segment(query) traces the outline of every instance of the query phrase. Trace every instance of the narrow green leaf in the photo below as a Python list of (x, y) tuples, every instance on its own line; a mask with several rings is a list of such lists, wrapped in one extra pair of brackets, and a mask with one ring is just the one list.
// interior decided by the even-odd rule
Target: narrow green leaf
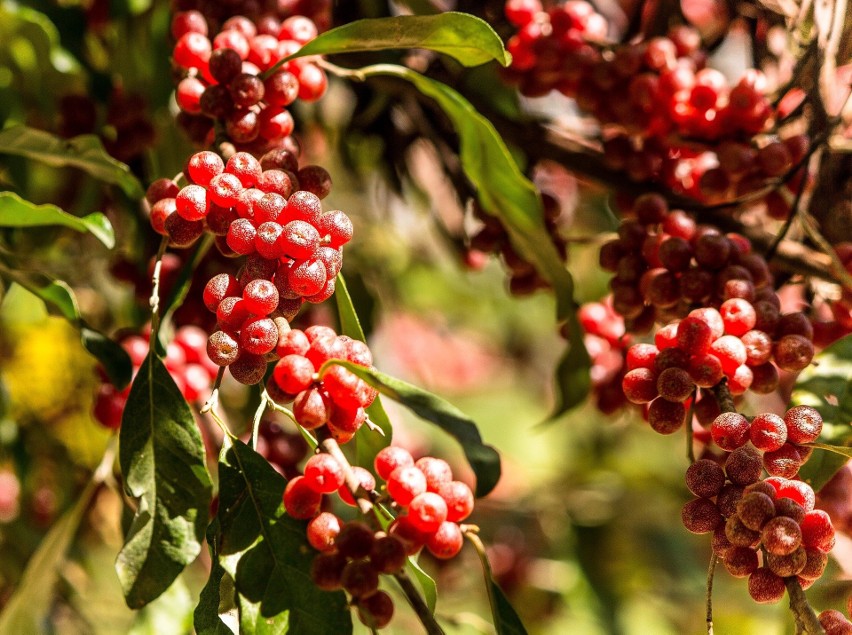
[(412, 577), (418, 582), (430, 612), (434, 614), (437, 602), (437, 587), (435, 581), (422, 569), (417, 561), (412, 557), (408, 557), (407, 568)]
[(848, 458), (846, 459), (852, 458), (852, 447), (844, 446), (839, 446), (815, 442), (806, 445), (815, 448), (830, 452)]
[(808, 405), (818, 410), (823, 417), (824, 425), (819, 439), (820, 443), (813, 446), (829, 451), (815, 453), (801, 468), (799, 474), (802, 479), (809, 482), (815, 490), (821, 489), (848, 460), (834, 449), (852, 444), (852, 358), (852, 335), (848, 335), (823, 350), (815, 356), (813, 364), (799, 374), (792, 394), (790, 406)]
[(141, 366), (131, 388), (120, 429), (120, 463), (127, 493), (138, 500), (138, 507), (116, 562), (116, 569), (128, 606), (137, 609), (153, 600), (168, 588), (186, 566), (198, 556), (207, 519), (211, 492), (211, 481), (205, 464), (203, 443), (191, 411), (162, 361), (150, 354)]
[(310, 547), (305, 534), (306, 523), (295, 520), (283, 514), (282, 499), (285, 481), (266, 460), (240, 441), (235, 441), (220, 463), (220, 509), (227, 510), (219, 517), (222, 524), (222, 545), (234, 549), (244, 544), (253, 534), (261, 538), (240, 559), (236, 569), (236, 587), (239, 593), (251, 602), (260, 604), (260, 613), (265, 618), (289, 612), (288, 626), (291, 632), (315, 635), (345, 635), (352, 632), (351, 615), (343, 592), (322, 592), (310, 580), (310, 566), (316, 552)]
[(542, 202), (534, 185), (522, 173), (496, 129), (460, 94), (450, 87), (404, 67), (382, 64), (360, 69), (359, 76), (368, 77), (386, 75), (398, 77), (410, 82), (423, 94), (433, 99), (451, 120), (460, 138), (460, 158), (465, 175), (476, 188), (478, 200), (485, 211), (499, 218), (507, 229), (512, 243), (524, 258), (535, 265), (536, 269), (551, 285), (557, 301), (557, 319), (568, 322), (573, 345), (567, 352), (557, 371), (558, 404), (550, 418), (557, 417), (585, 399), (589, 389), (588, 381), (577, 379), (588, 373), (590, 361), (582, 341), (576, 317), (576, 305), (573, 299), (573, 279), (560, 258), (545, 227)]
[(481, 563), (489, 601), (491, 607), (493, 622), (497, 635), (527, 635), (527, 631), (516, 612), (494, 579), (492, 569), (484, 546), (478, 535), (469, 533), (465, 536), (474, 546)]
[(340, 365), (357, 375), (376, 388), (381, 393), (402, 404), (424, 419), (433, 423), (455, 438), (460, 444), (477, 478), (476, 493), (478, 497), (484, 496), (492, 490), (500, 478), (500, 456), (492, 446), (484, 444), (475, 423), (456, 407), (441, 398), (418, 387), (375, 370), (362, 367), (347, 361), (332, 359), (323, 364), (319, 372), (321, 377), (328, 365)]
[(354, 52), (417, 48), (431, 50), (449, 55), (465, 66), (476, 66), (495, 60), (504, 66), (510, 65), (511, 57), (505, 50), (501, 39), (487, 22), (475, 16), (458, 12), (444, 12), (436, 15), (422, 16), (403, 16), (360, 20), (339, 26), (320, 35), (285, 60), (311, 55), (323, 55)]
[(490, 582), (495, 605), (493, 616), (498, 635), (527, 635), (527, 632), (517, 613), (499, 586), (492, 578)]
[(101, 241), (107, 248), (112, 249), (116, 243), (113, 229), (108, 219), (103, 214), (96, 212), (83, 217), (74, 216), (53, 205), (37, 205), (25, 200), (11, 192), (0, 192), (0, 227), (31, 227), (57, 225), (68, 227), (82, 233), (89, 232)]
[(59, 575), (59, 569), (73, 540), (84, 514), (97, 490), (97, 484), (92, 480), (81, 494), (74, 506), (66, 512), (53, 526), (41, 542), (29, 561), (17, 588), (0, 615), (0, 633), (42, 633), (53, 603), (53, 589)]
[(101, 362), (108, 377), (115, 386), (122, 389), (129, 383), (132, 375), (132, 363), (126, 351), (116, 342), (89, 326), (81, 317), (74, 292), (66, 283), (60, 280), (54, 280), (41, 274), (9, 271), (5, 273), (17, 283), (44, 301), (53, 312), (57, 312), (80, 331), (81, 341), (86, 350)]
[(141, 199), (144, 195), (144, 190), (137, 178), (133, 175), (128, 166), (114, 159), (107, 153), (98, 137), (94, 135), (83, 135), (68, 139), (63, 139), (51, 133), (21, 125), (0, 130), (0, 153), (17, 155), (41, 162), (54, 167), (64, 167), (69, 166), (81, 169), (93, 177), (104, 182), (117, 185), (132, 199)]
[(575, 319), (571, 319), (568, 324), (570, 335), (566, 351), (558, 363), (556, 371), (556, 404), (548, 420), (552, 421), (561, 415), (584, 402), (589, 393), (591, 383), (590, 374), (590, 360), (583, 341), (583, 334), (579, 322)]
[[(381, 399), (379, 395), (367, 410), (370, 421), (379, 427), (384, 434), (380, 434), (366, 426), (362, 426), (357, 432), (354, 440), (356, 450), (355, 454), (357, 464), (372, 470), (375, 456), (383, 448), (391, 444), (392, 436), (392, 426), (389, 418), (381, 403)], [(338, 273), (336, 284), (335, 299), (338, 311), (342, 334), (366, 342), (366, 339), (342, 273)]]

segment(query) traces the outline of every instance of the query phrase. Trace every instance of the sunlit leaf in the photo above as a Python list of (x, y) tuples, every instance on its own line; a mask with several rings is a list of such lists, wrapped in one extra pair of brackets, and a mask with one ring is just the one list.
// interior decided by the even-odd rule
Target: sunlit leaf
[(110, 222), (102, 213), (95, 212), (83, 217), (74, 216), (53, 205), (37, 205), (23, 199), (11, 192), (0, 192), (0, 227), (33, 227), (58, 225), (70, 228), (82, 233), (89, 232), (101, 241), (107, 248), (111, 249), (115, 243), (114, 231)]
[(107, 153), (98, 137), (94, 135), (83, 135), (68, 139), (63, 139), (51, 133), (21, 125), (17, 125), (0, 131), (0, 153), (17, 155), (41, 162), (54, 167), (75, 167), (104, 182), (117, 185), (131, 198), (141, 199), (145, 191), (138, 180), (131, 172), (128, 166), (114, 159)]
[(468, 14), (451, 11), (429, 16), (403, 16), (358, 20), (335, 28), (321, 34), (287, 59), (311, 55), (325, 55), (351, 52), (417, 48), (431, 50), (449, 55), (465, 66), (476, 66), (494, 60), (507, 67), (512, 57), (505, 51), (501, 39), (486, 21)]
[(138, 609), (162, 594), (185, 568), (198, 556), (207, 521), (212, 484), (206, 467), (202, 440), (190, 408), (162, 361), (150, 354), (140, 368), (132, 385), (122, 420), (120, 432), (120, 463), (127, 493), (138, 500), (136, 512), (116, 562), (116, 569), (128, 606)]

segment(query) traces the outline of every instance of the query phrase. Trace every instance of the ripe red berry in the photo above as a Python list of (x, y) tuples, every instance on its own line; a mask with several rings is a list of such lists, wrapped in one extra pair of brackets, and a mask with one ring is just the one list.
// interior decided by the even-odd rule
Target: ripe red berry
[(657, 383), (657, 378), (654, 372), (647, 368), (641, 367), (627, 372), (622, 380), (622, 388), (627, 399), (633, 403), (641, 404), (651, 402), (658, 396)]
[(686, 409), (682, 403), (669, 401), (662, 398), (657, 398), (651, 404), (648, 411), (648, 421), (653, 430), (661, 434), (672, 434), (681, 428), (684, 422), (686, 415)]
[(749, 594), (756, 603), (775, 603), (779, 601), (783, 598), (786, 588), (784, 580), (770, 571), (767, 567), (760, 567), (749, 576), (748, 585)]
[(732, 451), (744, 445), (748, 440), (749, 431), (750, 425), (747, 419), (741, 414), (733, 412), (721, 413), (713, 422), (711, 426), (711, 434), (714, 442), (722, 449), (728, 451)]
[(414, 462), (413, 458), (409, 452), (403, 448), (396, 446), (388, 446), (379, 451), (375, 458), (374, 465), (376, 472), (381, 478), (387, 480), (392, 472), (399, 467), (413, 466)]
[(463, 545), (463, 535), (461, 530), (457, 524), (449, 521), (444, 521), (438, 528), (426, 541), (426, 547), (434, 556), (440, 559), (449, 559), (457, 555), (460, 551)]
[(310, 387), (313, 382), (313, 376), (316, 371), (312, 363), (307, 358), (300, 355), (291, 354), (283, 357), (277, 362), (273, 370), (273, 378), (280, 388), (286, 393), (294, 395)]
[(822, 418), (818, 411), (809, 406), (799, 406), (789, 409), (783, 418), (787, 428), (787, 438), (792, 443), (801, 444), (814, 442), (819, 436), (821, 432), (823, 424)]
[(319, 513), (322, 499), (322, 495), (310, 487), (303, 476), (297, 476), (289, 481), (284, 491), (283, 500), (286, 511), (293, 518), (302, 520), (311, 518)]
[(469, 517), (474, 508), (474, 497), (472, 491), (464, 482), (458, 481), (452, 481), (448, 483), (440, 483), (437, 488), (436, 492), (445, 500), (448, 509), (447, 520), (453, 522), (461, 522)]
[(758, 414), (752, 421), (749, 431), (749, 437), (753, 445), (758, 449), (765, 452), (772, 452), (781, 448), (787, 440), (787, 428), (784, 420), (780, 417), (771, 413)]
[(315, 549), (322, 552), (331, 552), (335, 547), (335, 540), (341, 529), (341, 521), (337, 516), (329, 512), (322, 512), (311, 520), (308, 524), (306, 531), (307, 538), (309, 543)]
[(697, 498), (686, 503), (682, 509), (681, 518), (686, 529), (692, 533), (700, 534), (712, 532), (723, 523), (723, 519), (718, 507), (711, 500), (704, 498)]
[(306, 464), (304, 470), (305, 481), (309, 487), (323, 494), (329, 494), (339, 489), (344, 483), (344, 473), (342, 467), (335, 458), (328, 454), (320, 453), (311, 457)]
[(400, 505), (407, 506), (414, 497), (427, 491), (427, 485), (426, 478), (422, 471), (412, 465), (408, 467), (399, 467), (392, 472), (387, 481), (387, 490), (391, 497)]

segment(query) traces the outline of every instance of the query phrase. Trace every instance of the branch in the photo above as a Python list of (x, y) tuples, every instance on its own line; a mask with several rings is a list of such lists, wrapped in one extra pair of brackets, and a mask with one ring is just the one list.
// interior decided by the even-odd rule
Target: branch
[(718, 557), (711, 547), (711, 558), (708, 571), (706, 586), (706, 619), (707, 635), (714, 635), (712, 607), (712, 593), (716, 564), (717, 566)]
[(825, 635), (825, 631), (822, 627), (815, 611), (809, 604), (804, 592), (799, 583), (797, 578), (794, 576), (785, 578), (785, 584), (788, 592), (790, 608), (797, 622), (804, 628), (804, 632), (810, 635)]

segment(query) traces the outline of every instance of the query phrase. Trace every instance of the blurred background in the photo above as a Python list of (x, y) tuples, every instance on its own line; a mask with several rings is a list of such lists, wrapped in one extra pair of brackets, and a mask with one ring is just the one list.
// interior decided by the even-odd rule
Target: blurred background
[[(690, 535), (681, 527), (680, 508), (689, 496), (682, 479), (688, 463), (683, 435), (663, 437), (652, 432), (636, 409), (602, 412), (591, 402), (546, 423), (553, 402), (552, 373), (563, 344), (553, 319), (553, 299), (545, 292), (510, 295), (502, 262), (483, 255), (473, 260), (460, 238), (471, 214), (455, 200), (447, 175), (436, 169), (433, 146), (405, 143), (402, 158), (389, 120), (417, 116), (406, 104), (333, 79), (326, 98), (294, 111), (304, 162), (325, 166), (335, 182), (324, 209), (343, 209), (353, 220), (356, 235), (347, 250), (345, 273), (379, 369), (442, 395), (472, 417), (503, 457), (503, 477), (496, 490), (478, 504), (471, 521), (480, 526), (496, 576), (531, 633), (702, 634), (710, 538)], [(149, 0), (70, 0), (18, 3), (0, 0), (0, 128), (20, 123), (65, 137), (95, 133), (111, 156), (128, 166), (143, 184), (179, 173), (194, 147), (175, 119), (168, 3)], [(0, 308), (0, 608), (10, 599), (42, 538), (79, 499), (114, 434), (94, 414), (95, 400), (104, 383), (94, 360), (82, 348), (78, 332), (18, 284), (3, 284)], [(110, 251), (92, 237), (56, 228), (0, 231), (0, 251), (13, 253), (20, 268), (61, 278), (74, 289), (87, 322), (118, 339), (143, 332), (149, 315), (150, 269), (159, 239), (151, 230), (141, 203), (73, 168), (58, 168), (0, 153), (0, 187), (37, 203), (52, 203), (77, 216), (103, 211), (116, 229), (116, 247)], [(124, 508), (119, 487), (109, 478), (77, 507), (83, 519), (56, 574), (43, 579), (44, 633), (186, 633), (210, 564), (205, 552), (164, 596), (137, 613), (125, 607), (113, 564), (121, 542)], [(557, 226), (566, 244), (580, 302), (597, 300), (607, 292), (606, 277), (596, 268), (597, 247), (616, 228), (610, 193), (555, 166), (542, 165), (535, 180), (558, 201)], [(439, 583), (438, 617), (449, 633), (493, 633), (476, 554), (467, 546), (459, 557), (444, 564), (424, 556), (421, 561)], [(734, 580), (720, 567), (713, 587), (716, 633), (767, 635), (794, 631), (787, 606), (755, 606), (741, 580)], [(386, 400), (397, 444), (447, 459), (462, 479), (472, 478), (454, 441)], [(816, 609), (843, 608), (852, 585), (852, 555), (847, 534), (841, 534), (826, 577), (808, 593)], [(305, 456), (289, 422), (270, 419), (264, 427), (264, 441), (285, 471)], [(226, 382), (223, 399), (230, 425), (245, 431), (257, 402), (257, 392)], [(824, 500), (841, 532), (849, 529), (851, 474), (843, 471)], [(512, 92), (497, 81), (495, 68), (465, 79), (478, 86), (479, 98), (517, 109)], [(404, 6), (364, 1), (328, 7), (334, 20), (387, 14)], [(171, 327), (211, 327), (195, 284)], [(389, 633), (420, 632), (413, 615), (400, 595)], [(198, 268), (201, 286), (214, 273), (236, 268), (212, 249)], [(319, 304), (302, 313), (293, 324), (335, 323), (334, 309)], [(192, 249), (171, 251), (164, 263), (166, 289)], [(216, 444), (209, 420), (198, 420), (212, 447)], [(563, 108), (544, 99), (525, 105), (540, 109)]]

